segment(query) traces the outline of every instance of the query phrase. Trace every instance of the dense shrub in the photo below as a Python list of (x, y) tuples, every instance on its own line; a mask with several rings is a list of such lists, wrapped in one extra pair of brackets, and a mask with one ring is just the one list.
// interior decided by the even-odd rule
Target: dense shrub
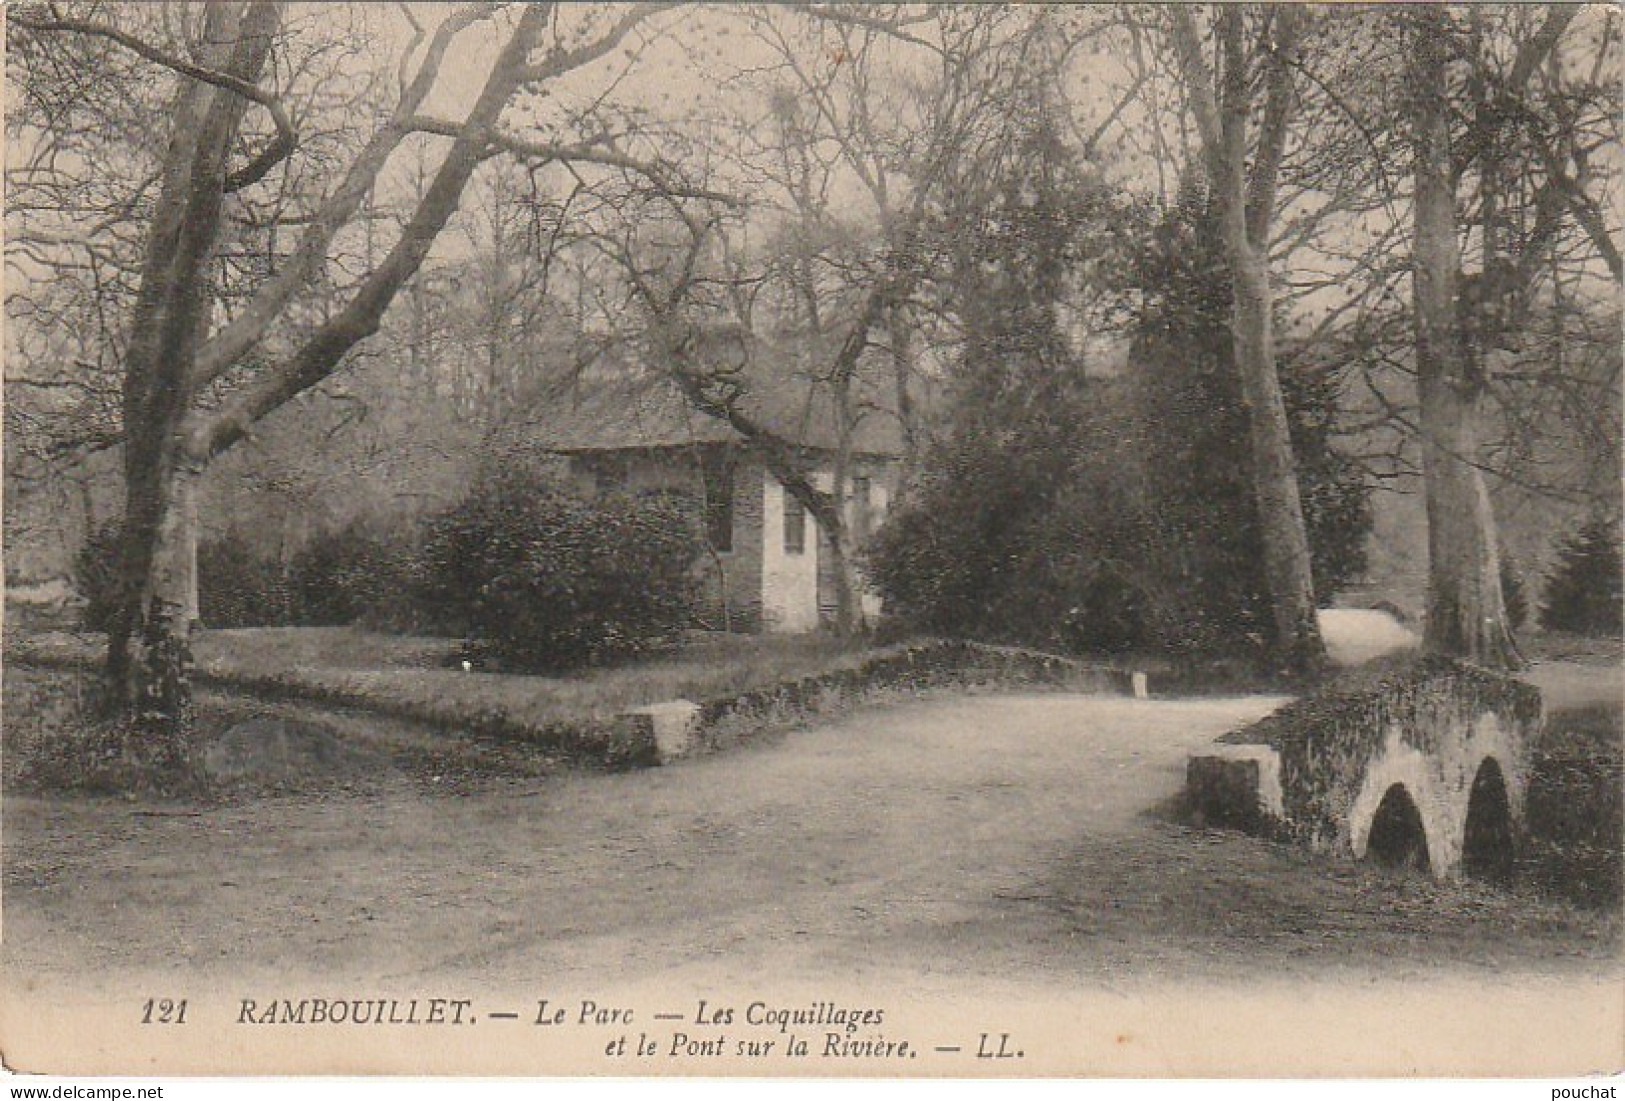
[[(1174, 655), (1261, 654), (1274, 630), (1253, 492), (1247, 416), (1231, 351), (1228, 286), (1212, 240), (1188, 215), (1175, 215), (1155, 231), (1133, 278), (1145, 294), (1127, 370), (1118, 376), (1091, 374), (1053, 342), (1024, 354), (1037, 368), (1018, 374), (1006, 340), (984, 369), (970, 350), (961, 368), (969, 377), (945, 439), (924, 457), (920, 480), (869, 548), (869, 570), (892, 610), (931, 632), (1091, 652), (1151, 649)], [(1306, 355), (1281, 356), (1280, 367), (1317, 590), (1325, 600), (1364, 569), (1364, 540), (1371, 524), (1366, 490), (1354, 465), (1336, 449), (1337, 387), (1331, 369)]]
[(1052, 104), (1040, 99), (1012, 111), (1010, 122), (1021, 152), (964, 181), (963, 208), (944, 213), (943, 243), (954, 269), (951, 306), (964, 327), (948, 430), (921, 462), (917, 481), (866, 550), (867, 568), (892, 614), (931, 633), (1078, 651), (1130, 649), (1144, 642), (1146, 614), (1137, 540), (1140, 521), (1135, 472), (1123, 463), (1126, 448), (1102, 446), (1129, 433), (1119, 386), (1083, 371), (1067, 319), (1080, 270), (1094, 278), (1123, 262), (1118, 223), (1129, 216), (1115, 191), (1068, 151)]
[(1619, 908), (1625, 871), (1620, 838), (1625, 835), (1625, 788), (1622, 784), (1622, 734), (1625, 728), (1618, 702), (1557, 711), (1548, 718), (1544, 735), (1532, 764), (1527, 799), (1528, 836), (1524, 861), (1536, 883), (1552, 891), (1592, 905)]
[[(202, 540), (198, 549), (199, 615), (204, 626), (227, 628), (275, 625), (288, 621), (289, 600), (276, 563), (263, 555), (250, 540), (233, 531), (217, 538)], [(75, 556), (74, 583), (85, 600), (81, 623), (88, 630), (108, 630), (117, 600), (117, 577), (121, 521), (111, 520), (95, 528)]]
[(289, 569), (289, 584), (295, 622), (317, 626), (362, 623), (370, 627), (397, 630), (414, 629), (419, 619), (413, 598), (417, 574), (415, 532), (406, 524), (385, 526), (357, 520), (336, 531), (320, 533), (292, 557)]
[(275, 555), (266, 553), (255, 541), (236, 531), (199, 542), (197, 558), (199, 614), (203, 626), (214, 628), (239, 628), (283, 625), (290, 621), (292, 604), (286, 579)]
[(1547, 583), (1540, 616), (1542, 625), (1549, 629), (1609, 637), (1621, 637), (1625, 632), (1625, 594), (1622, 590), (1620, 536), (1618, 523), (1596, 516), (1583, 526), (1560, 547), (1556, 565)]
[[(1267, 644), (1274, 629), (1253, 482), (1249, 416), (1232, 347), (1230, 280), (1208, 212), (1193, 208), (1170, 213), (1155, 229), (1140, 259), (1137, 281), (1148, 293), (1136, 323), (1127, 383), (1139, 429), (1135, 437), (1146, 476), (1145, 503), (1152, 515), (1150, 548), (1157, 563), (1153, 584), (1165, 646), (1209, 651)], [(1339, 410), (1336, 371), (1306, 349), (1278, 348), (1277, 373), (1286, 411), (1317, 599), (1323, 603), (1365, 568), (1365, 540), (1371, 521), (1367, 490), (1355, 465), (1336, 448)]]
[(1142, 647), (1149, 639), (1134, 474), (1081, 453), (1080, 442), (1103, 435), (1104, 411), (1079, 397), (1058, 394), (1024, 412), (983, 404), (926, 456), (921, 480), (867, 547), (867, 569), (893, 612), (930, 634), (1022, 643), (1073, 652), (1112, 652)]
[(73, 578), (76, 589), (85, 602), (82, 612), (82, 625), (86, 630), (105, 631), (110, 627), (117, 599), (119, 553), (122, 522), (116, 518), (93, 527), (76, 553), (73, 564)]
[(467, 635), (484, 652), (505, 665), (521, 669), (554, 670), (608, 661), (661, 646), (691, 622), (695, 589), (692, 567), (700, 547), (691, 515), (669, 499), (620, 495), (588, 501), (530, 475), (507, 474), (485, 479), (462, 503), (433, 520), (425, 537), (423, 600), (442, 629)]
[[(283, 566), (278, 551), (236, 530), (201, 541), (198, 550), (199, 613), (202, 624), (215, 629), (289, 625), (340, 625), (360, 622), (372, 627), (404, 630), (417, 626), (420, 618), (414, 601), (418, 568), (413, 530), (407, 525), (371, 525), (357, 521), (337, 531), (318, 534)], [(116, 595), (119, 524), (115, 521), (97, 527), (75, 557), (75, 585), (86, 600), (82, 622), (87, 629), (104, 630), (108, 628)]]

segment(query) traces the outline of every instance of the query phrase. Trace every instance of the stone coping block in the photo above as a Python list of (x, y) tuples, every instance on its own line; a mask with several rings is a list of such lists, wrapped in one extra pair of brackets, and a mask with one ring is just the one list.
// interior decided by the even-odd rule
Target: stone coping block
[(631, 708), (617, 717), (617, 724), (623, 734), (642, 744), (652, 746), (656, 763), (662, 764), (686, 755), (694, 750), (700, 725), (701, 706), (684, 698)]
[(1192, 813), (1202, 825), (1233, 827), (1256, 833), (1267, 834), (1279, 827), (1283, 813), (1279, 752), (1266, 745), (1215, 745), (1187, 757), (1186, 791)]

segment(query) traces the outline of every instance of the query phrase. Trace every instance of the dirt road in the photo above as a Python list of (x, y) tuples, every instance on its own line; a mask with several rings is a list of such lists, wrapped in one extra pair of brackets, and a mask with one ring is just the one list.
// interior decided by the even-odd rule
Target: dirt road
[(1164, 702), (1051, 695), (949, 697), (877, 709), (710, 758), (624, 775), (569, 775), (442, 797), (401, 786), (373, 795), (261, 800), (179, 816), (119, 802), (6, 800), (4, 960), (10, 973), (50, 978), (184, 973), (192, 977), (312, 974), (415, 983), (441, 976), (483, 975), (506, 984), (655, 978), (745, 981), (756, 975), (1063, 984), (1168, 976), (1221, 981), (1252, 976), (1498, 974), (1509, 968), (1592, 972), (1617, 952), (1617, 927), (1607, 919), (1488, 889), (1393, 879), (1238, 835), (1189, 831), (1153, 813), (1179, 787), (1186, 751), (1273, 708), (1269, 698)]

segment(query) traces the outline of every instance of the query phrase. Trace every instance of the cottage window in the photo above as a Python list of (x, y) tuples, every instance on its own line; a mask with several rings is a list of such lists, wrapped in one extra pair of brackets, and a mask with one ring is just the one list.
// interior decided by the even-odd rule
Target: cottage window
[(716, 552), (731, 552), (733, 548), (734, 506), (734, 465), (731, 456), (714, 452), (706, 455), (701, 472), (703, 481), (705, 534), (709, 546)]
[(786, 490), (784, 496), (784, 551), (789, 554), (802, 554), (805, 549), (806, 512), (802, 502)]

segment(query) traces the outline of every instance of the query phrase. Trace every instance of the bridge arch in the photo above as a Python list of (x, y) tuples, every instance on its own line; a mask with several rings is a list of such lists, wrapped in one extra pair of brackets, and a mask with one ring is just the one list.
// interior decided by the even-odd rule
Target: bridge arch
[[(1426, 755), (1404, 741), (1398, 728), (1390, 726), (1377, 753), (1367, 762), (1359, 789), (1346, 811), (1349, 846), (1355, 858), (1432, 870), (1449, 863), (1451, 854), (1448, 842), (1449, 814), (1441, 815), (1435, 774)], [(1381, 825), (1383, 832), (1380, 837), (1373, 836)], [(1369, 851), (1375, 842), (1381, 851)]]
[(1463, 829), (1462, 869), (1467, 876), (1497, 882), (1505, 882), (1512, 877), (1514, 866), (1514, 824), (1506, 779), (1500, 763), (1494, 756), (1485, 756), (1477, 769), (1468, 796)]
[(1373, 815), (1366, 837), (1365, 857), (1387, 867), (1431, 872), (1430, 849), (1423, 817), (1416, 801), (1403, 783), (1393, 783), (1386, 789)]

